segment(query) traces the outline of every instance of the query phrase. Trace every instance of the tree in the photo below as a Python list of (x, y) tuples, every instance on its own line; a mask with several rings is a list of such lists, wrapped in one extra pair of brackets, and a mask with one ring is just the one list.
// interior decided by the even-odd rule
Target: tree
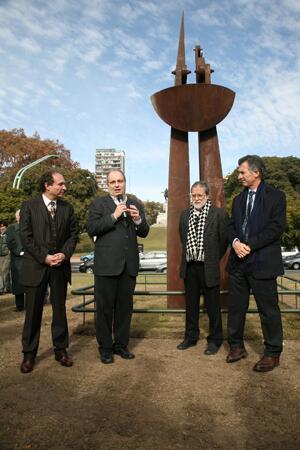
[(155, 223), (158, 215), (163, 210), (163, 206), (161, 203), (152, 201), (145, 201), (144, 204), (145, 214), (148, 224), (151, 225)]
[[(0, 187), (1, 191), (0, 200), (0, 214), (1, 220), (5, 220), (10, 223), (14, 221), (15, 211), (20, 208), (23, 201), (38, 194), (38, 181), (42, 173), (51, 168), (56, 168), (64, 175), (68, 188), (66, 198), (73, 206), (78, 217), (81, 231), (86, 230), (87, 215), (90, 202), (96, 193), (100, 195), (104, 193), (98, 190), (96, 181), (94, 175), (87, 170), (79, 168), (79, 164), (73, 161), (70, 157), (70, 151), (66, 150), (63, 144), (49, 139), (41, 140), (39, 135), (36, 133), (31, 137), (27, 137), (23, 129), (15, 129), (10, 131), (0, 130), (0, 161), (1, 165), (0, 176)], [(12, 188), (13, 181), (16, 174), (19, 169), (36, 160), (48, 154), (59, 156), (57, 159), (49, 159), (31, 168), (25, 172), (22, 178), (19, 190)]]
[(0, 168), (1, 166), (0, 176), (7, 175), (13, 178), (19, 169), (36, 160), (46, 155), (53, 154), (57, 155), (56, 166), (72, 168), (78, 167), (78, 163), (73, 162), (70, 157), (70, 151), (66, 149), (62, 143), (48, 139), (42, 140), (37, 132), (31, 137), (27, 137), (23, 129), (14, 129), (10, 131), (0, 130)]
[(4, 191), (2, 189), (0, 184), (0, 220), (3, 220), (9, 223), (15, 222), (15, 213), (21, 206), (22, 202), (28, 198), (23, 191), (18, 191), (14, 189), (10, 188)]

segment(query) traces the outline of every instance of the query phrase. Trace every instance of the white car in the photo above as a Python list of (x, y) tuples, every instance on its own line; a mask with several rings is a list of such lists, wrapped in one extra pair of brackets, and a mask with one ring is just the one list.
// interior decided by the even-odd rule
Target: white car
[(162, 264), (166, 264), (167, 262), (167, 252), (165, 251), (152, 251), (142, 254), (140, 254), (140, 270), (157, 270), (158, 267)]
[(281, 251), (282, 257), (284, 260), (286, 257), (293, 256), (299, 253), (299, 251), (297, 247), (291, 248), (290, 250), (286, 250), (288, 249), (284, 247), (281, 247)]

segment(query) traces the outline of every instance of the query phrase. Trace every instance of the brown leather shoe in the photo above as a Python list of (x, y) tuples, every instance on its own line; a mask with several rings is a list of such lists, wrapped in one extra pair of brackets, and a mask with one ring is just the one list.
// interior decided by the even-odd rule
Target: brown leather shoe
[(272, 370), (276, 367), (279, 366), (279, 357), (265, 356), (265, 355), (254, 365), (253, 370), (259, 372), (267, 372)]
[(226, 358), (226, 362), (228, 363), (232, 363), (238, 361), (243, 358), (246, 358), (248, 355), (247, 351), (243, 348), (236, 347), (232, 347), (229, 352)]
[(73, 362), (71, 358), (69, 356), (66, 351), (64, 351), (55, 354), (55, 360), (59, 362), (62, 366), (69, 367), (73, 366)]
[(21, 372), (25, 374), (30, 372), (33, 371), (34, 363), (34, 359), (26, 357), (24, 357), (23, 361), (20, 367)]

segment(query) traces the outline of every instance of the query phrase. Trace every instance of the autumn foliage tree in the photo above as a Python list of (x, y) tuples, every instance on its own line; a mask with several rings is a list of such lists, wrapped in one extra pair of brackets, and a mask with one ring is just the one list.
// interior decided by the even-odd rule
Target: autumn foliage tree
[[(47, 139), (43, 141), (36, 132), (32, 137), (27, 137), (23, 129), (17, 129), (10, 131), (0, 130), (0, 159), (1, 163), (0, 174), (0, 219), (8, 221), (10, 223), (14, 221), (15, 211), (20, 207), (22, 202), (38, 193), (38, 181), (42, 173), (54, 167), (64, 175), (67, 185), (67, 193), (66, 197), (73, 205), (76, 213), (78, 217), (81, 231), (86, 229), (87, 212), (90, 203), (94, 195), (100, 193), (94, 175), (87, 170), (79, 168), (79, 164), (73, 161), (70, 157), (70, 151), (57, 141)], [(44, 156), (49, 154), (58, 156), (59, 158), (49, 159), (31, 168), (25, 172), (18, 190), (12, 188), (14, 178), (19, 169)]]
[(78, 163), (73, 162), (70, 157), (70, 151), (66, 149), (62, 143), (48, 139), (42, 140), (37, 132), (31, 137), (27, 137), (23, 129), (14, 129), (10, 131), (4, 130), (0, 130), (0, 159), (1, 175), (8, 175), (12, 176), (22, 167), (46, 155), (52, 154), (57, 155), (56, 166), (60, 167), (71, 168), (78, 167)]

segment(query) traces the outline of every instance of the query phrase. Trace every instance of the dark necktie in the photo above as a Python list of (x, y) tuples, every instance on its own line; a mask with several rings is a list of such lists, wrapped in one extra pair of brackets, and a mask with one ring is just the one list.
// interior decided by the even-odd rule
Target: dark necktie
[(249, 190), (248, 195), (248, 203), (246, 208), (246, 212), (244, 220), (242, 227), (242, 230), (245, 243), (247, 243), (249, 234), (249, 219), (251, 212), (253, 204), (253, 199), (255, 192), (251, 190)]
[(50, 213), (52, 219), (56, 218), (55, 217), (56, 210), (56, 206), (54, 201), (50, 201), (52, 202), (49, 202), (48, 207), (48, 209)]

